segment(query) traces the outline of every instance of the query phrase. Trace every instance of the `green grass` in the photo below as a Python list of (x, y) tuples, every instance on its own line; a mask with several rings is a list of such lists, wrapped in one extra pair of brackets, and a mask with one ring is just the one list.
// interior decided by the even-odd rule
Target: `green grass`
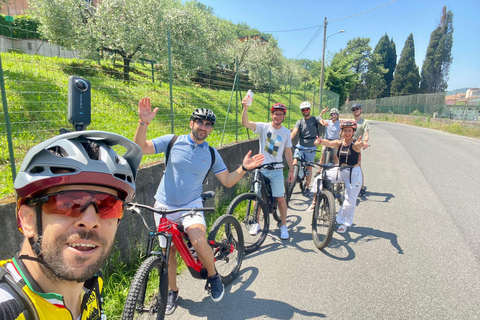
[[(235, 107), (235, 95), (231, 100), (231, 90), (217, 90), (199, 87), (191, 83), (176, 82), (173, 88), (173, 116), (170, 104), (170, 87), (161, 73), (155, 75), (156, 83), (151, 83), (151, 70), (149, 65), (132, 64), (131, 81), (126, 84), (121, 77), (122, 67), (109, 60), (101, 62), (51, 57), (36, 56), (14, 53), (1, 53), (8, 109), (11, 125), (14, 154), (17, 172), (26, 153), (32, 146), (46, 139), (58, 134), (60, 127), (72, 129), (67, 119), (68, 91), (68, 78), (72, 75), (82, 76), (92, 82), (92, 120), (88, 130), (101, 130), (117, 133), (133, 139), (138, 121), (137, 107), (139, 98), (150, 96), (154, 107), (160, 107), (159, 111), (149, 127), (147, 139), (171, 133), (173, 124), (175, 134), (189, 133), (188, 119), (194, 108), (202, 107), (211, 109), (216, 113), (218, 120), (214, 130), (208, 140), (213, 147), (258, 136), (241, 126), (241, 96)], [(6, 126), (5, 122), (0, 122), (0, 199), (13, 195), (13, 186), (8, 148)], [(284, 123), (287, 127), (292, 128), (297, 120), (302, 117), (298, 106), (304, 99), (304, 91), (292, 90), (291, 107), (289, 107), (290, 96), (289, 90), (285, 92), (277, 91), (271, 94), (270, 105), (278, 101), (286, 104), (290, 111)], [(255, 101), (249, 109), (249, 120), (265, 122), (269, 121), (269, 94), (257, 92), (255, 96)], [(143, 158), (143, 164), (163, 158), (163, 155), (150, 155)], [(313, 92), (307, 92), (307, 99), (313, 100)], [(173, 70), (178, 74), (182, 70)], [(230, 99), (232, 103), (229, 108)]]
[(429, 116), (412, 113), (411, 116), (406, 116), (391, 114), (366, 114), (365, 117), (367, 119), (384, 121), (402, 123), (427, 128), (438, 130), (454, 134), (476, 138), (480, 138), (480, 122), (471, 122), (465, 121), (463, 122), (445, 119), (440, 119), (437, 121)]

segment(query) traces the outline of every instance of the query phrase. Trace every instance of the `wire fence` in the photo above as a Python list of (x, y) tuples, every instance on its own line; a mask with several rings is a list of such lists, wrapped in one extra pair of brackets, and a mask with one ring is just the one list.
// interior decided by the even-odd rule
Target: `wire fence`
[[(185, 47), (179, 54), (182, 42), (169, 37), (167, 55), (153, 60), (140, 55), (126, 61), (116, 52), (104, 52), (93, 59), (82, 58), (79, 53), (58, 46), (45, 40), (33, 39), (18, 39), (0, 35), (0, 84), (2, 91), (2, 109), (0, 117), (0, 199), (13, 195), (13, 180), (26, 153), (32, 146), (59, 133), (61, 128), (73, 130), (68, 120), (68, 80), (72, 75), (87, 79), (91, 84), (91, 123), (87, 129), (113, 132), (133, 139), (138, 122), (137, 105), (140, 98), (147, 96), (151, 98), (153, 106), (159, 108), (156, 117), (149, 126), (147, 139), (171, 133), (182, 134), (190, 132), (189, 119), (193, 109), (203, 107), (213, 110), (218, 117), (215, 129), (208, 139), (211, 145), (217, 146), (256, 137), (241, 125), (241, 100), (248, 89), (255, 89), (254, 104), (249, 110), (249, 116), (252, 121), (270, 122), (270, 106), (278, 101), (285, 104), (289, 110), (284, 125), (291, 129), (302, 115), (298, 106), (305, 100), (312, 102), (312, 114), (319, 114), (319, 88), (303, 86), (290, 77), (286, 78), (272, 67), (269, 71), (269, 81), (261, 85), (254, 85), (249, 76), (249, 71), (239, 67), (236, 56), (231, 57), (229, 65), (222, 63), (206, 66), (186, 63), (179, 55), (185, 53)], [(338, 108), (338, 95), (323, 89), (323, 107)], [(200, 46), (188, 49), (198, 54), (209, 55), (208, 49)], [(20, 33), (21, 26), (8, 25), (12, 33)], [(144, 156), (144, 162), (157, 160), (159, 156)]]
[[(399, 96), (368, 100), (348, 101), (345, 106), (348, 110), (353, 104), (360, 103), (365, 113), (386, 113), (410, 115), (427, 115), (438, 118), (444, 118), (456, 120), (479, 121), (480, 117), (480, 95), (465, 98), (465, 94), (457, 94), (450, 96), (446, 96), (446, 93), (433, 93), (431, 94), (423, 94)], [(454, 98), (460, 95), (461, 98)]]

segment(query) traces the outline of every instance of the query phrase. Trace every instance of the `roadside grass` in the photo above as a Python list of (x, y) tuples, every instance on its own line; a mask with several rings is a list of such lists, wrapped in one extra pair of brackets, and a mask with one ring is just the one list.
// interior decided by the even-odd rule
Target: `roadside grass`
[(401, 123), (427, 128), (438, 130), (454, 134), (476, 138), (480, 138), (480, 123), (469, 121), (463, 121), (463, 122), (445, 119), (439, 119), (442, 121), (436, 121), (428, 115), (421, 115), (413, 113), (409, 116), (406, 116), (390, 114), (366, 114), (365, 117), (367, 119)]

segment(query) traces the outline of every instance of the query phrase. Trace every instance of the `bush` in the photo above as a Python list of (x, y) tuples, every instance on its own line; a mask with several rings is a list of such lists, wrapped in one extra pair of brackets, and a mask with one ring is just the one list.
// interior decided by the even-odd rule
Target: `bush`
[(38, 31), (38, 27), (40, 24), (40, 22), (28, 16), (24, 15), (15, 16), (13, 21), (7, 21), (5, 15), (0, 15), (0, 34), (9, 37), (19, 39), (40, 39), (40, 35)]

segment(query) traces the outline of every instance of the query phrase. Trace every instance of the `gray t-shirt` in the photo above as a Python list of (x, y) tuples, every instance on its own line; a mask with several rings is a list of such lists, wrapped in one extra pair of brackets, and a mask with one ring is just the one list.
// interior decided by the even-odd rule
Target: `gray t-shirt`
[(354, 135), (354, 139), (358, 139), (360, 135), (361, 137), (362, 135), (362, 140), (364, 140), (364, 133), (369, 131), (370, 130), (369, 123), (366, 119), (361, 118), (360, 120), (356, 121), (357, 125), (357, 129)]
[(319, 122), (321, 118), (318, 116), (316, 117), (312, 116), (308, 119), (302, 118), (296, 122), (295, 126), (299, 131), (299, 140), (300, 146), (307, 147), (314, 147), (314, 143), (317, 136), (321, 136), (320, 127), (322, 127)]

